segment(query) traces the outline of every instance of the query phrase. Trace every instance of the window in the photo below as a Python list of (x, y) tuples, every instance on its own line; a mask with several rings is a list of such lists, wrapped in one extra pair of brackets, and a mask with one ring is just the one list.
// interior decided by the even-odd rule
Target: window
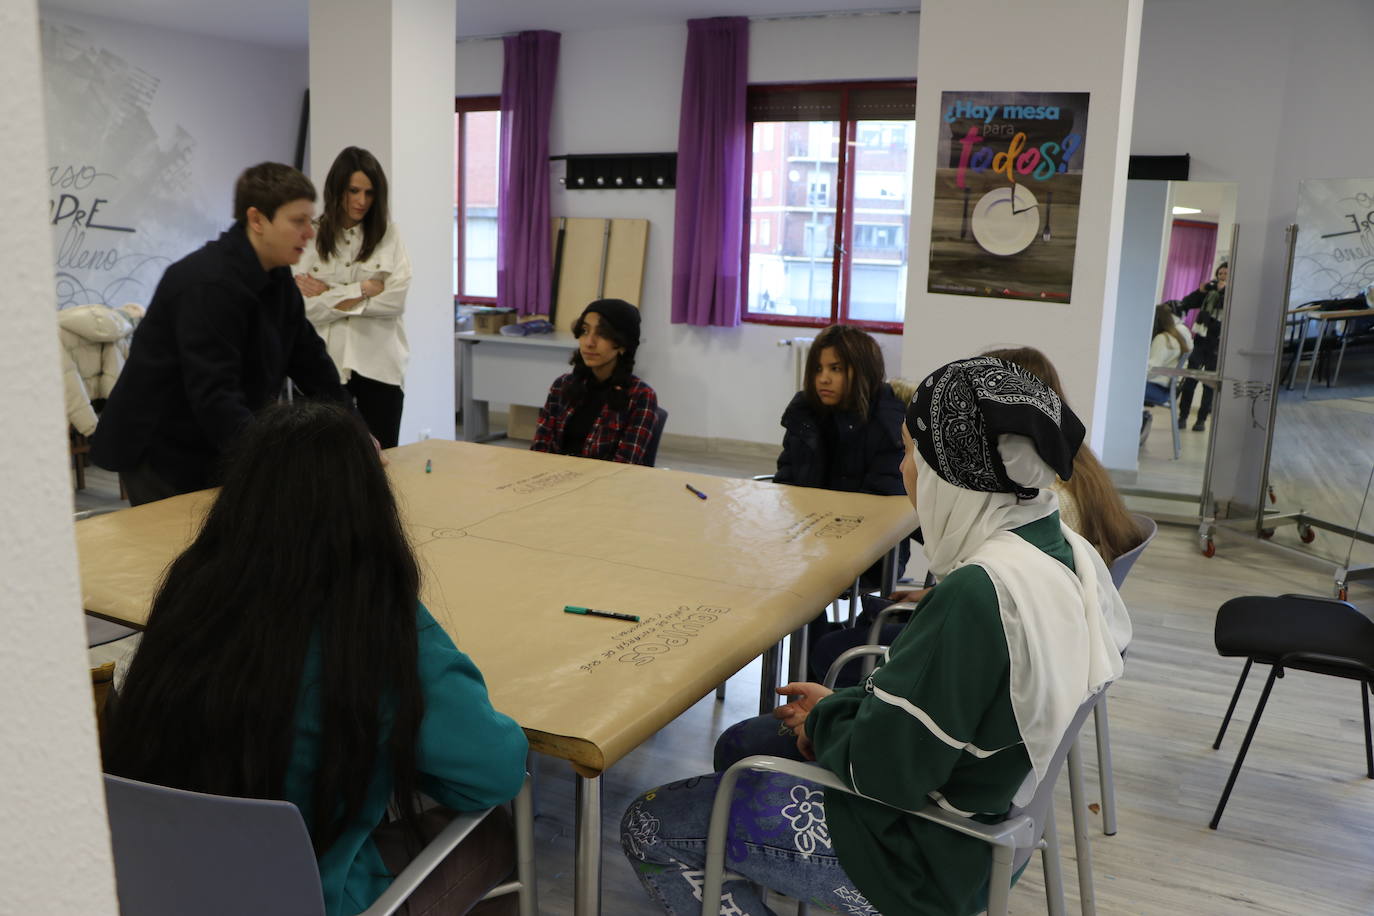
[(457, 302), (494, 304), (496, 296), (497, 224), (497, 201), (499, 174), (500, 125), (499, 96), (456, 99), (455, 127), (457, 140), (455, 216), (456, 222), (453, 285)]
[(820, 327), (840, 321), (899, 334), (904, 322), (908, 258), (907, 245), (915, 131), (915, 84), (911, 82), (750, 86), (749, 93), (751, 196), (745, 216), (749, 230), (743, 258), (746, 295), (744, 320)]

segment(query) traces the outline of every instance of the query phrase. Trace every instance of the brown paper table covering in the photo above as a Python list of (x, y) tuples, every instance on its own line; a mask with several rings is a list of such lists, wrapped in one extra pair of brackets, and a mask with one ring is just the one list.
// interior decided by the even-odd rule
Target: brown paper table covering
[[(429, 440), (388, 451), (390, 476), (421, 566), (423, 602), (483, 672), (495, 706), (521, 722), (536, 750), (571, 761), (582, 775), (597, 775), (820, 609), (915, 526), (915, 515), (905, 497), (878, 497), (715, 477), (442, 440)], [(163, 569), (186, 546), (214, 493), (206, 491), (80, 521), (77, 530), (84, 607), (94, 614), (141, 626)], [(640, 623), (564, 614), (568, 604), (640, 615)], [(684, 488), (687, 482), (709, 494), (703, 501)]]

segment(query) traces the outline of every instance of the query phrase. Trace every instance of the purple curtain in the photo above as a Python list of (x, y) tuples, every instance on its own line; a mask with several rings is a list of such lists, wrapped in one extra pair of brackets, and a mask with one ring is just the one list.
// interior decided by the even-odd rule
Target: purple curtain
[(1216, 246), (1217, 225), (1192, 221), (1174, 220), (1172, 228), (1162, 301), (1180, 300), (1195, 290), (1211, 275)]
[(741, 232), (744, 212), (748, 19), (741, 17), (690, 20), (681, 106), (678, 145), (671, 322), (734, 327), (740, 323)]
[(504, 64), (501, 98), (499, 186), (498, 198), (497, 301), (500, 306), (514, 307), (520, 315), (548, 313), (551, 302), (551, 241), (549, 191), (549, 129), (559, 49), (560, 34), (549, 31), (528, 31), (504, 38)]

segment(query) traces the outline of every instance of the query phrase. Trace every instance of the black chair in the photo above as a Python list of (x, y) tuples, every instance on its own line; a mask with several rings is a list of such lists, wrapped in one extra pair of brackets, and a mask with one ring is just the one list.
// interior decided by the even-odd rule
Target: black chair
[(650, 439), (645, 450), (647, 461), (645, 462), (647, 466), (654, 466), (668, 415), (667, 410), (661, 407), (655, 407), (655, 419)]
[(1284, 595), (1277, 597), (1237, 597), (1226, 602), (1218, 609), (1214, 635), (1217, 651), (1224, 657), (1246, 657), (1246, 662), (1213, 747), (1218, 750), (1252, 665), (1256, 662), (1272, 666), (1254, 716), (1209, 826), (1216, 830), (1276, 679), (1289, 668), (1359, 681), (1363, 709), (1367, 776), (1374, 780), (1374, 744), (1371, 740), (1369, 693), (1374, 683), (1374, 622), (1348, 602), (1318, 596)]

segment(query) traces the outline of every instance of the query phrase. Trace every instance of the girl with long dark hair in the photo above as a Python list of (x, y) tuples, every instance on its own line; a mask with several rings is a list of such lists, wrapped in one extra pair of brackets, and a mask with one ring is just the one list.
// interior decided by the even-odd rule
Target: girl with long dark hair
[[(419, 791), (454, 810), (476, 810), (508, 801), (523, 783), (527, 745), (519, 725), (491, 707), (481, 675), (418, 601), (419, 574), (375, 447), (357, 417), (341, 405), (299, 401), (266, 409), (240, 436), (219, 493), (194, 541), (169, 567), (152, 605), (147, 628), (112, 711), (103, 754), (110, 773), (157, 784), (213, 794), (289, 800), (300, 808), (317, 852), (327, 912), (332, 916), (358, 913), (379, 896), (407, 858), (400, 847), (440, 828), (451, 812), (416, 812)], [(459, 889), (464, 846), (419, 891), (470, 903), (503, 878), (513, 861), (511, 852), (491, 856), (493, 866)], [(477, 847), (508, 849), (509, 825), (490, 817), (491, 825), (472, 838)], [(378, 828), (393, 797), (400, 811), (400, 826)]]
[(648, 449), (655, 425), (657, 403), (655, 391), (633, 373), (640, 336), (640, 314), (638, 308), (621, 299), (600, 299), (588, 304), (572, 328), (579, 345), (571, 359), (572, 371), (555, 379), (539, 416), (531, 450), (635, 464), (648, 464)]
[(293, 270), (306, 304), (306, 312), (322, 339), (362, 417), (383, 448), (397, 446), (404, 397), (403, 386), (409, 351), (402, 317), (412, 276), (411, 264), (395, 224), (389, 221), (387, 178), (376, 158), (367, 150), (349, 146), (337, 155), (324, 184), (323, 214), (318, 221), (315, 245), (308, 247)]

